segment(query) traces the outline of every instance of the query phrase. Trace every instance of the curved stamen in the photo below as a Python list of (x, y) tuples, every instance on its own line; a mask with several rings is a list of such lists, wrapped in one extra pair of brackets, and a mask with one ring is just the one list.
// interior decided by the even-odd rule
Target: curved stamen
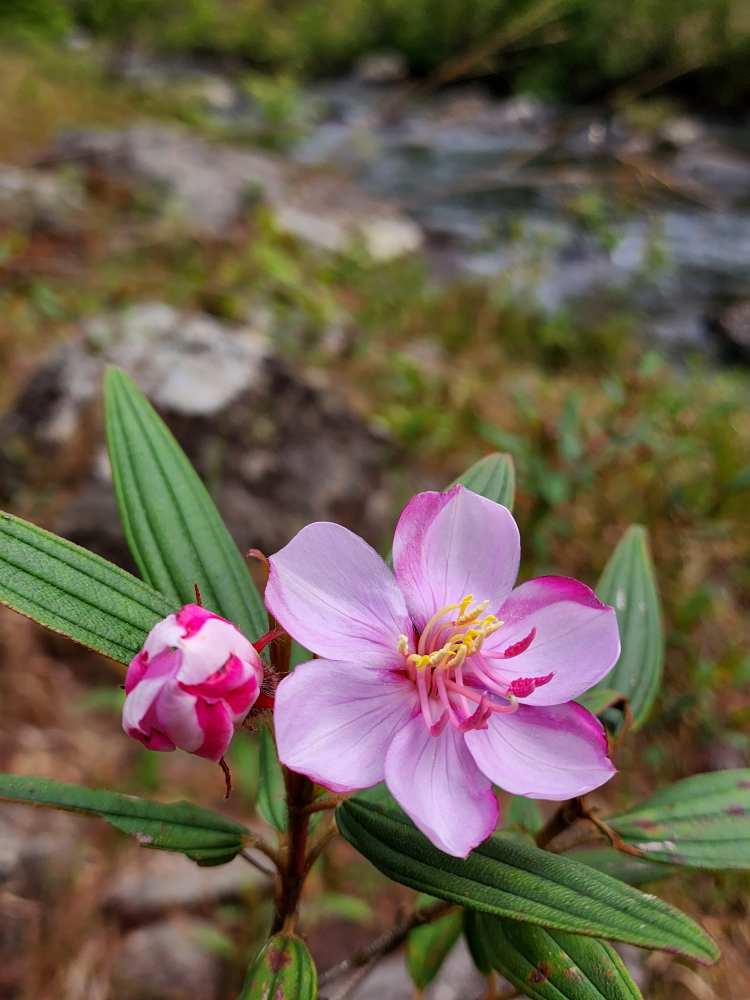
[(441, 618), (449, 611), (457, 609), (462, 609), (463, 604), (451, 604), (443, 608), (434, 614), (427, 623), (420, 638), (417, 651), (424, 654), (426, 647), (427, 639), (432, 628), (436, 623)]

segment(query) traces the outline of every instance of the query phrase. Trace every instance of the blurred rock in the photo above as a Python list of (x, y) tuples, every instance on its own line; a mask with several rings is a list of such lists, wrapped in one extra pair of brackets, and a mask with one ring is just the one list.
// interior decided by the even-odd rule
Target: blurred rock
[(402, 81), (408, 74), (408, 68), (405, 58), (399, 53), (380, 52), (367, 54), (360, 60), (355, 69), (355, 75), (361, 82), (369, 84), (384, 84)]
[(20, 833), (9, 824), (0, 819), (0, 885), (11, 878), (18, 870), (23, 854), (23, 839)]
[(53, 171), (15, 168), (0, 165), (0, 223), (23, 228), (40, 225), (56, 229), (68, 229), (83, 209), (82, 189), (72, 180)]
[(640, 991), (645, 991), (649, 983), (650, 975), (649, 970), (646, 965), (646, 960), (651, 953), (630, 944), (618, 942), (612, 944), (619, 955), (633, 981)]
[[(71, 158), (99, 170), (164, 190), (163, 208), (171, 217), (182, 215), (186, 224), (196, 232), (214, 236), (226, 236), (242, 215), (250, 199), (261, 196), (274, 208), (279, 227), (307, 242), (329, 250), (347, 252), (363, 242), (376, 259), (390, 259), (418, 249), (422, 242), (421, 229), (388, 202), (365, 194), (353, 180), (341, 175), (309, 169), (265, 152), (244, 150), (215, 144), (175, 128), (140, 126), (118, 131), (75, 130), (62, 135), (51, 155), (61, 161)], [(382, 237), (382, 226), (388, 227), (388, 238)]]
[(245, 894), (270, 884), (259, 871), (239, 857), (229, 864), (213, 868), (201, 868), (182, 854), (140, 850), (134, 853), (127, 864), (118, 870), (118, 875), (107, 901), (107, 908), (126, 920), (140, 922), (176, 908), (192, 909), (204, 906), (237, 902)]
[(722, 329), (734, 344), (745, 349), (750, 349), (750, 300), (745, 300), (736, 303), (723, 311), (719, 318), (719, 323)]
[(687, 116), (675, 116), (667, 119), (659, 130), (660, 137), (666, 142), (678, 149), (689, 145), (703, 138), (705, 134), (705, 128), (701, 122), (694, 118)]
[(162, 303), (144, 303), (121, 313), (98, 317), (87, 324), (80, 342), (67, 348), (37, 372), (2, 425), (2, 437), (20, 439), (26, 454), (35, 455), (41, 470), (57, 469), (70, 483), (76, 468), (81, 470), (79, 491), (53, 528), (60, 533), (122, 565), (132, 568), (117, 516), (107, 456), (103, 448), (99, 402), (106, 363), (120, 364), (153, 401), (211, 490), (231, 532), (243, 552), (252, 546), (273, 553), (309, 520), (336, 520), (376, 543), (384, 525), (381, 472), (385, 443), (326, 389), (294, 374), (285, 362), (273, 353), (268, 341), (249, 327), (233, 327), (205, 315), (183, 314)]
[(152, 924), (132, 932), (124, 940), (115, 959), (112, 974), (112, 1000), (216, 1000), (219, 994), (221, 968), (217, 959), (201, 947), (201, 932), (212, 927), (200, 921), (187, 919), (176, 919)]

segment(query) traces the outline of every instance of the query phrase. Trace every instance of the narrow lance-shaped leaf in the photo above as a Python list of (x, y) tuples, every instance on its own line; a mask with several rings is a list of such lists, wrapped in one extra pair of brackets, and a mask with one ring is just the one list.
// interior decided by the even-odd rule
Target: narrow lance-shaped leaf
[(606, 942), (484, 914), (476, 914), (474, 932), (481, 943), (483, 953), (497, 971), (523, 994), (534, 1000), (640, 1000), (641, 995), (614, 949)]
[(628, 698), (635, 725), (639, 727), (645, 720), (660, 687), (664, 654), (664, 640), (660, 605), (654, 572), (648, 548), (647, 530), (639, 525), (631, 525), (619, 543), (607, 564), (595, 592), (601, 601), (612, 606), (616, 612), (622, 647), (621, 655), (612, 670), (596, 687), (617, 690)]
[(95, 816), (105, 820), (119, 830), (133, 837), (143, 846), (182, 853), (204, 867), (228, 863), (241, 851), (251, 836), (246, 827), (213, 812), (184, 801), (166, 804), (104, 790), (94, 789), (47, 779), (13, 775), (0, 775), (0, 800), (48, 807)]
[(459, 936), (463, 926), (463, 911), (458, 909), (436, 920), (413, 929), (407, 939), (407, 968), (416, 988), (422, 991), (434, 979)]
[(510, 836), (494, 835), (463, 859), (440, 852), (402, 813), (355, 797), (337, 807), (337, 822), (342, 835), (383, 873), (394, 880), (426, 893), (486, 912), (544, 926), (683, 954), (707, 965), (720, 957), (715, 944), (695, 922), (673, 907), (593, 869), (523, 843)]
[(515, 468), (511, 454), (497, 452), (484, 457), (473, 465), (454, 481), (451, 486), (461, 484), (477, 494), (513, 510), (515, 495)]
[(264, 726), (258, 733), (259, 755), (259, 774), (257, 806), (258, 811), (264, 820), (282, 834), (287, 829), (288, 821), (283, 774), (278, 758), (273, 735), (269, 729)]
[(638, 848), (651, 860), (716, 870), (750, 868), (750, 768), (706, 773), (687, 778), (670, 786), (630, 811), (607, 819), (607, 823), (628, 843)]
[(506, 827), (512, 827), (521, 828), (532, 833), (538, 832), (545, 823), (538, 803), (534, 800), (524, 796), (511, 795), (506, 813)]
[(621, 881), (633, 886), (641, 886), (670, 876), (675, 870), (672, 866), (652, 861), (607, 847), (597, 847), (571, 851), (566, 854), (570, 859), (591, 867)]
[(238, 1000), (318, 1000), (317, 972), (313, 961), (303, 941), (299, 938), (279, 934), (267, 942), (250, 965), (242, 992)]
[(9, 514), (0, 513), (0, 602), (45, 626), (122, 663), (128, 663), (142, 646), (147, 634), (156, 623), (177, 609), (176, 603), (125, 571), (83, 548)]
[(130, 379), (118, 368), (108, 369), (105, 394), (107, 437), (117, 503), (128, 545), (144, 579), (179, 604), (195, 602), (194, 585), (197, 581), (205, 607), (235, 623), (253, 641), (267, 630), (267, 615), (243, 558), (223, 522), (209, 494), (171, 432)]

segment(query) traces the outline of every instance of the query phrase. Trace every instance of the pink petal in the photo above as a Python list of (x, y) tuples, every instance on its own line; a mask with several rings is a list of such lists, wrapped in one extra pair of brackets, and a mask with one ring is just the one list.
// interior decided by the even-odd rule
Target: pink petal
[(526, 649), (508, 659), (486, 658), (486, 662), (505, 679), (553, 677), (548, 683), (539, 686), (523, 702), (528, 705), (558, 705), (572, 700), (601, 680), (617, 662), (620, 650), (619, 634), (614, 610), (600, 602), (590, 588), (570, 578), (551, 576), (528, 581), (515, 589), (496, 614), (504, 625), (485, 642), (483, 652), (504, 652), (526, 638), (535, 627), (536, 633)]
[(231, 741), (234, 731), (232, 722), (226, 709), (222, 704), (209, 704), (198, 698), (195, 708), (198, 723), (204, 734), (204, 739), (201, 745), (193, 752), (198, 756), (217, 762), (223, 757)]
[(541, 707), (521, 705), (515, 713), (491, 717), (487, 730), (475, 730), (465, 734), (466, 743), (480, 769), (498, 786), (514, 794), (551, 800), (565, 800), (585, 793), (604, 784), (616, 771), (607, 755), (607, 743), (602, 726), (594, 716), (575, 702), (562, 705)]
[[(133, 731), (147, 732), (143, 721), (161, 693), (164, 687), (178, 671), (182, 660), (182, 652), (177, 649), (172, 651), (163, 651), (150, 660), (139, 680), (126, 695), (123, 711), (123, 729), (132, 735)], [(132, 668), (132, 662), (128, 674)]]
[(206, 609), (194, 604), (187, 604), (177, 613), (176, 618), (177, 622), (183, 626), (184, 631), (183, 638), (190, 638), (199, 631), (207, 620), (213, 617), (218, 617)]
[(178, 679), (183, 683), (193, 685), (204, 683), (234, 654), (251, 664), (255, 664), (258, 670), (262, 670), (259, 656), (251, 644), (232, 624), (213, 615), (205, 621), (200, 629), (189, 637), (180, 640), (179, 645), (183, 652), (183, 660)]
[[(247, 663), (232, 653), (225, 664), (204, 682), (194, 685), (189, 685), (179, 681), (179, 685), (183, 691), (213, 703), (223, 701), (237, 721), (242, 720), (257, 697), (259, 689), (258, 673)], [(260, 676), (262, 681), (262, 670)]]
[(197, 699), (181, 690), (176, 681), (171, 680), (164, 686), (155, 703), (158, 728), (172, 740), (178, 748), (194, 754), (204, 742), (205, 734), (199, 723), (196, 710)]
[(276, 738), (280, 760), (290, 768), (337, 792), (342, 792), (369, 787), (383, 780), (383, 769), (386, 752), (395, 732), (402, 726), (416, 704), (415, 688), (411, 682), (386, 670), (379, 671), (344, 662), (318, 659), (300, 665), (281, 682), (276, 692), (274, 717)]
[(477, 602), (490, 601), (486, 613), (494, 615), (511, 590), (517, 575), (520, 557), (519, 532), (511, 513), (505, 508), (458, 485), (446, 493), (425, 492), (417, 495), (406, 505), (396, 528), (393, 551), (395, 573), (416, 626), (420, 631), (436, 611), (450, 604), (458, 604), (471, 593)]
[(405, 603), (392, 574), (380, 556), (360, 538), (341, 526), (327, 522), (318, 522), (303, 528), (288, 545), (270, 558), (270, 575), (265, 594), (266, 606), (292, 636), (305, 647), (326, 658), (356, 662), (374, 658), (382, 664), (384, 656), (394, 660), (399, 634), (411, 635), (412, 629)]
[(388, 789), (416, 825), (440, 850), (457, 857), (464, 857), (493, 832), (498, 819), (498, 804), (489, 780), (478, 768), (464, 741), (464, 737), (449, 724), (438, 737), (431, 737), (420, 713), (411, 719), (393, 738), (385, 761), (385, 778)]

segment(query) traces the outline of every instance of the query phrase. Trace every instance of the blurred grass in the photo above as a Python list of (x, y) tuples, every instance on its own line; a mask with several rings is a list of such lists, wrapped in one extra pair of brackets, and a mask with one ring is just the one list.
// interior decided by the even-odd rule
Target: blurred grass
[[(258, 67), (313, 76), (347, 70), (361, 55), (378, 49), (402, 53), (414, 73), (426, 73), (484, 43), (524, 13), (549, 6), (548, 0), (306, 0), (92, 0), (6, 0), (0, 7), (0, 36), (37, 40), (61, 39), (76, 25), (118, 46), (140, 47), (163, 52), (238, 58)], [(564, 98), (588, 97), (604, 87), (649, 71), (674, 75), (696, 69), (695, 86), (706, 101), (741, 106), (749, 85), (750, 16), (745, 0), (683, 0), (679, 3), (663, 3), (658, 0), (559, 0), (542, 24), (498, 55), (492, 53), (479, 60), (473, 72), (496, 77), (501, 86)]]

